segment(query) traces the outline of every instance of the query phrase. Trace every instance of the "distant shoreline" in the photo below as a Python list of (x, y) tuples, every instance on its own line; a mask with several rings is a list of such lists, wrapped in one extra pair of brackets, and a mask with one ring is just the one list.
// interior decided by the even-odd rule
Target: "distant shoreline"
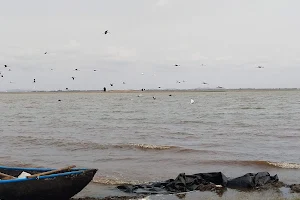
[(20, 93), (164, 93), (191, 92), (235, 92), (256, 91), (296, 91), (300, 90), (299, 88), (264, 88), (260, 89), (248, 88), (243, 88), (239, 89), (160, 89), (151, 89), (142, 91), (140, 90), (108, 90), (105, 92), (102, 90), (67, 90), (69, 91), (64, 90), (40, 91), (17, 91), (12, 90), (8, 91), (0, 91), (0, 95), (2, 93), (8, 94), (7, 93), (19, 94)]

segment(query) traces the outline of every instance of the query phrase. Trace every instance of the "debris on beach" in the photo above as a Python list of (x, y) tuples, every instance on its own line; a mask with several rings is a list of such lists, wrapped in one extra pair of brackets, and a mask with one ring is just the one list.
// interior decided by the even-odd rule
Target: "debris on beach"
[(277, 175), (272, 176), (267, 172), (252, 173), (248, 173), (242, 176), (235, 178), (227, 178), (223, 173), (219, 172), (213, 172), (211, 173), (201, 173), (190, 175), (186, 175), (185, 173), (181, 173), (174, 179), (170, 179), (165, 181), (146, 184), (142, 184), (134, 185), (128, 184), (117, 186), (118, 189), (122, 191), (127, 193), (142, 194), (174, 194), (182, 192), (188, 192), (197, 190), (204, 191), (219, 191), (227, 188), (238, 189), (266, 189), (274, 187), (282, 187), (284, 184), (280, 182)]

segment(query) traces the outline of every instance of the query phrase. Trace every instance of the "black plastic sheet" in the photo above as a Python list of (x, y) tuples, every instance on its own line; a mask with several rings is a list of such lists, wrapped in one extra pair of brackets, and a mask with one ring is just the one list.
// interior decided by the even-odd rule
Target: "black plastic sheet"
[(181, 173), (174, 179), (170, 179), (165, 181), (146, 184), (142, 184), (132, 185), (128, 184), (117, 186), (118, 189), (123, 191), (127, 193), (146, 194), (170, 194), (183, 192), (187, 192), (197, 190), (202, 190), (207, 186), (212, 184), (224, 188), (249, 189), (263, 186), (267, 184), (279, 182), (277, 175), (272, 176), (267, 172), (252, 173), (248, 173), (242, 176), (235, 178), (230, 179), (225, 176), (222, 172), (213, 172), (211, 173), (199, 173), (191, 175), (186, 175), (185, 173)]

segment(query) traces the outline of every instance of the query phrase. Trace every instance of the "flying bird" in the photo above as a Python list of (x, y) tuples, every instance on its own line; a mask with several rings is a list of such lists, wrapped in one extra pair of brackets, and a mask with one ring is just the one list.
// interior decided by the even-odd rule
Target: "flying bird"
[(220, 88), (220, 89), (224, 87), (219, 86), (216, 88)]
[(110, 83), (110, 86), (113, 86), (113, 83)]
[(209, 84), (205, 82), (201, 83), (205, 85), (205, 84)]
[(5, 65), (4, 65), (5, 68), (9, 66)]
[(153, 97), (154, 101), (156, 98), (154, 95)]
[(265, 68), (263, 66), (259, 66), (256, 68)]
[(103, 32), (105, 33), (103, 34), (107, 34), (111, 32), (107, 32), (109, 31), (107, 30)]
[(74, 80), (76, 78), (74, 77), (70, 77)]
[(47, 52), (43, 53), (46, 54), (47, 54)]
[(126, 84), (124, 81), (123, 84)]
[(97, 71), (95, 68), (93, 71)]
[(77, 67), (75, 70), (76, 71), (78, 71)]
[(180, 65), (178, 64), (173, 65), (176, 67), (180, 67)]
[(34, 79), (33, 81), (35, 84), (36, 80), (36, 79)]
[(190, 100), (190, 104), (194, 104), (195, 101), (192, 99)]

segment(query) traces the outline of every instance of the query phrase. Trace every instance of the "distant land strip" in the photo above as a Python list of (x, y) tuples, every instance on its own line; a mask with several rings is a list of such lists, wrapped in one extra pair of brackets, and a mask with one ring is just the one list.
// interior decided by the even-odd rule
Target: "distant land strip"
[(194, 89), (150, 89), (142, 91), (140, 90), (108, 90), (105, 92), (102, 90), (14, 90), (0, 91), (0, 93), (54, 93), (58, 92), (69, 93), (81, 93), (79, 92), (88, 93), (138, 93), (149, 93), (154, 92), (158, 93), (171, 92), (227, 92), (248, 91), (293, 91), (300, 90), (300, 88), (248, 88), (228, 89), (205, 89), (201, 88), (201, 89), (196, 88)]

